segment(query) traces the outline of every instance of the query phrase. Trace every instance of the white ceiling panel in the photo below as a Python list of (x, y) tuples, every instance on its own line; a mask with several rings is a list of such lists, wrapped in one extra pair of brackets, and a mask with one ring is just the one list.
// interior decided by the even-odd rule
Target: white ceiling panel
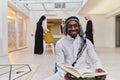
[(76, 12), (80, 11), (81, 7), (83, 7), (88, 0), (10, 0), (12, 1), (16, 4), (20, 6), (22, 5), (24, 7), (31, 11), (63, 11), (61, 10), (71, 12), (72, 11), (76, 13)]

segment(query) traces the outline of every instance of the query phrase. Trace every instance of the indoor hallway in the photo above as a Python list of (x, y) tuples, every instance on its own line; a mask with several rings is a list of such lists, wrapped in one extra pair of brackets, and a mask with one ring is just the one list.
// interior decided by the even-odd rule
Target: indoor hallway
[[(1, 61), (0, 65), (7, 64), (29, 64), (30, 67), (32, 71), (29, 73), (23, 76), (16, 79), (14, 80), (44, 80), (44, 78), (45, 78), (53, 74), (54, 74), (54, 67), (55, 59), (55, 55), (52, 54), (50, 50), (44, 54), (42, 55), (35, 55), (33, 54), (31, 49), (29, 48), (27, 48), (25, 49), (13, 52), (10, 52), (8, 56), (4, 56), (0, 57), (0, 61)], [(120, 76), (119, 72), (120, 70), (120, 48), (96, 48), (96, 52), (97, 52), (99, 56), (102, 61), (105, 68), (109, 76), (113, 78), (113, 80), (119, 80)], [(11, 72), (12, 77), (11, 78), (15, 77), (16, 76), (22, 74), (22, 72), (25, 72), (23, 68), (22, 70), (17, 70), (21, 73), (17, 74), (13, 73), (13, 75)], [(8, 80), (9, 76), (9, 75), (5, 76), (0, 76), (0, 80)], [(14, 79), (10, 79), (12, 80)]]

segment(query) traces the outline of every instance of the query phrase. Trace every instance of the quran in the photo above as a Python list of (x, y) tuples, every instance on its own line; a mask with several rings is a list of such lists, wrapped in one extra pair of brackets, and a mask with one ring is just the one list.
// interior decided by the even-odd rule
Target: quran
[(93, 78), (97, 76), (99, 76), (108, 75), (104, 72), (96, 73), (89, 72), (86, 72), (82, 74), (77, 70), (70, 66), (67, 66), (63, 64), (57, 64), (57, 66), (66, 72), (79, 79), (80, 78)]

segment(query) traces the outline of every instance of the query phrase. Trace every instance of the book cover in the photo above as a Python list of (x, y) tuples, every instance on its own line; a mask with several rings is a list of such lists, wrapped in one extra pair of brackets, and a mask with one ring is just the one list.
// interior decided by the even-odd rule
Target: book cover
[(70, 66), (67, 66), (63, 64), (57, 64), (57, 66), (66, 72), (67, 72), (72, 75), (76, 77), (77, 78), (94, 78), (95, 76), (99, 76), (106, 75), (106, 73), (104, 72), (99, 73), (95, 73), (87, 72), (82, 74), (77, 70)]

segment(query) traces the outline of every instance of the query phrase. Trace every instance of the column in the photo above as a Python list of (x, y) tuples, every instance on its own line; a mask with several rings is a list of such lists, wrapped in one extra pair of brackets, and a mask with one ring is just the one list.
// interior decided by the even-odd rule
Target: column
[(7, 55), (8, 53), (8, 24), (7, 13), (7, 9), (8, 5), (7, 0), (0, 0), (0, 56)]

